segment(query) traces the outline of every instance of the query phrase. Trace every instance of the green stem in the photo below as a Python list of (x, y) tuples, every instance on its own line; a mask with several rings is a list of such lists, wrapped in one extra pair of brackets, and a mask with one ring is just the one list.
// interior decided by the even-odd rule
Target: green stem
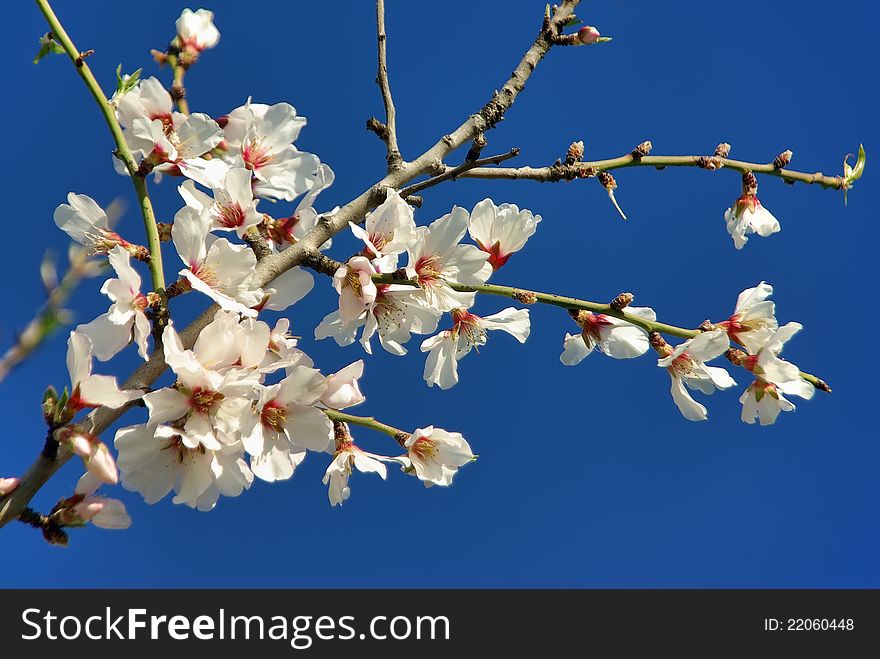
[(382, 423), (371, 417), (364, 417), (352, 415), (334, 410), (324, 409), (323, 411), (331, 420), (353, 424), (368, 428), (388, 435), (396, 439), (400, 436), (410, 434), (395, 427)]
[[(702, 331), (679, 327), (656, 321), (651, 321), (613, 308), (608, 304), (598, 303), (565, 296), (494, 284), (468, 285), (447, 281), (446, 283), (454, 290), (461, 292), (472, 292), (517, 299), (523, 296), (533, 297), (536, 302), (569, 309), (585, 310), (617, 318), (637, 326), (649, 333), (656, 332), (685, 339), (695, 338)], [(418, 283), (413, 280), (401, 280), (394, 273), (374, 275), (372, 280), (381, 284), (399, 284), (417, 287)], [(823, 380), (809, 373), (801, 372), (801, 377), (822, 391), (830, 392), (830, 388)]]
[(34, 0), (47, 21), (55, 40), (62, 46), (99, 107), (116, 145), (115, 155), (123, 162), (131, 177), (139, 202), (151, 257), (149, 265), (151, 273), (153, 289), (160, 294), (164, 291), (165, 285), (159, 237), (154, 213), (147, 189), (144, 177), (138, 175), (138, 167), (125, 140), (122, 129), (115, 116), (115, 112), (88, 65), (66, 32), (47, 0)]

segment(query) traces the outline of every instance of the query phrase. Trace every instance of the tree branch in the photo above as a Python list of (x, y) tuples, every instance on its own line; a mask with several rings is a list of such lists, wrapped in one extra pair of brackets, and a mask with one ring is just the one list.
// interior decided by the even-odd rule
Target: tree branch
[[(505, 161), (518, 156), (520, 152), (520, 148), (514, 148), (506, 153), (484, 158), (472, 160), (466, 160), (461, 164), (455, 167), (446, 167), (446, 171), (438, 175), (424, 181), (409, 186), (400, 190), (400, 195), (405, 198), (408, 196), (448, 180), (457, 178), (468, 171), (481, 166), (498, 164)], [(438, 167), (444, 167), (442, 164)]]
[(37, 5), (43, 14), (55, 38), (62, 46), (99, 107), (116, 145), (115, 155), (123, 162), (130, 175), (139, 203), (145, 229), (150, 257), (149, 265), (154, 291), (161, 294), (165, 287), (160, 241), (155, 216), (147, 190), (144, 177), (138, 175), (138, 166), (134, 159), (123, 135), (122, 129), (107, 98), (83, 57), (64, 29), (47, 0), (36, 0)]
[(403, 437), (408, 437), (409, 433), (384, 423), (378, 421), (372, 417), (365, 417), (357, 416), (329, 409), (322, 410), (332, 421), (342, 422), (362, 426), (388, 435), (396, 439)]
[(378, 68), (376, 81), (380, 89), (385, 109), (386, 119), (383, 132), (376, 132), (386, 144), (387, 150), (387, 162), (388, 172), (400, 169), (404, 162), (398, 145), (396, 123), (396, 110), (391, 91), (388, 73), (387, 58), (387, 36), (385, 28), (385, 5), (384, 0), (377, 0), (376, 5), (378, 53)]
[[(819, 172), (811, 174), (788, 169), (777, 168), (773, 163), (764, 164), (741, 161), (715, 156), (666, 156), (660, 155), (639, 157), (631, 153), (617, 158), (566, 164), (561, 163), (542, 167), (498, 168), (475, 168), (466, 170), (456, 175), (462, 178), (532, 180), (542, 182), (555, 182), (594, 177), (600, 172), (631, 167), (652, 167), (659, 169), (670, 167), (695, 167), (712, 170), (724, 168), (743, 173), (747, 172), (778, 177), (789, 183), (799, 182), (809, 184), (817, 184), (824, 188), (842, 189), (845, 179), (840, 176), (827, 176)], [(446, 173), (455, 168), (445, 166)]]
[[(553, 39), (572, 15), (580, 0), (563, 0), (549, 21), (545, 20), (540, 32), (500, 92), (496, 93), (480, 112), (471, 116), (454, 131), (444, 136), (414, 161), (404, 163), (401, 169), (389, 173), (380, 181), (349, 202), (330, 217), (323, 217), (308, 234), (282, 252), (266, 257), (258, 263), (255, 275), (256, 285), (264, 286), (284, 272), (297, 265), (335, 234), (347, 227), (349, 222), (362, 223), (366, 212), (380, 204), (385, 195), (383, 188), (398, 188), (431, 169), (432, 163), (441, 162), (450, 153), (497, 123), (511, 106), (533, 71), (553, 44)], [(0, 527), (17, 518), (34, 495), (72, 455), (62, 447), (55, 460), (37, 459), (23, 476), (15, 490), (0, 499)], [(164, 356), (158, 351), (125, 382), (124, 388), (140, 388), (150, 386), (165, 370)], [(84, 66), (92, 85), (85, 76), (82, 68), (77, 67), (101, 107), (115, 139), (118, 134), (129, 160), (133, 163), (118, 124), (91, 72)], [(201, 330), (210, 323), (218, 308), (214, 304), (180, 333), (185, 346), (191, 347)], [(99, 407), (86, 418), (96, 436), (105, 431), (123, 412)], [(64, 32), (46, 0), (35, 0), (52, 27), (56, 25), (60, 33)], [(65, 33), (67, 53), (77, 52)], [(153, 227), (158, 248), (158, 231)]]

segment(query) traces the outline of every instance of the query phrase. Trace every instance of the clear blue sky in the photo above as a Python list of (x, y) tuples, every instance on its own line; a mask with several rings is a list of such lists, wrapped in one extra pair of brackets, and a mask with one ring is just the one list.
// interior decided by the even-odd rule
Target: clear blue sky
[[(266, 587), (386, 586), (733, 587), (880, 586), (877, 479), (875, 305), (878, 89), (874, 83), (876, 10), (869, 2), (825, 2), (705, 3), (614, 2), (583, 2), (582, 16), (616, 39), (606, 46), (551, 51), (504, 122), (489, 134), (488, 153), (521, 147), (520, 164), (551, 164), (575, 138), (585, 140), (588, 157), (619, 156), (649, 138), (657, 154), (710, 152), (721, 141), (731, 142), (736, 158), (766, 162), (791, 147), (796, 169), (838, 174), (843, 155), (866, 143), (869, 170), (844, 207), (840, 193), (761, 179), (760, 198), (782, 221), (783, 232), (735, 252), (721, 216), (740, 188), (739, 175), (730, 172), (626, 170), (618, 173), (618, 198), (632, 219), (621, 222), (596, 181), (553, 184), (460, 181), (431, 189), (416, 220), (424, 225), (457, 204), (468, 208), (486, 196), (528, 207), (545, 218), (533, 240), (498, 275), (499, 282), (602, 300), (628, 289), (667, 322), (688, 326), (727, 316), (739, 291), (764, 279), (775, 285), (779, 319), (801, 321), (807, 328), (788, 345), (785, 356), (834, 386), (767, 429), (741, 424), (737, 392), (718, 393), (708, 401), (711, 419), (699, 425), (683, 420), (669, 397), (667, 374), (650, 357), (620, 363), (596, 354), (574, 369), (558, 363), (563, 334), (574, 327), (563, 311), (533, 307), (533, 335), (523, 347), (502, 334), (462, 363), (460, 385), (446, 392), (424, 386), (417, 340), (405, 359), (381, 353), (367, 361), (364, 412), (408, 429), (431, 423), (466, 434), (481, 459), (463, 470), (452, 489), (428, 489), (394, 471), (385, 484), (373, 476), (353, 476), (351, 500), (332, 510), (320, 479), (327, 461), (312, 455), (288, 483), (256, 486), (205, 515), (166, 501), (152, 507), (117, 487), (135, 521), (130, 531), (73, 530), (68, 550), (48, 547), (33, 530), (17, 524), (0, 531), (1, 586), (243, 586)], [(321, 196), (322, 208), (345, 202), (382, 177), (385, 152), (363, 122), (383, 109), (374, 81), (375, 31), (372, 2), (343, 3), (329, 18), (320, 3), (214, 1), (222, 41), (187, 76), (192, 109), (220, 116), (251, 96), (261, 102), (290, 101), (310, 122), (297, 143), (334, 167), (338, 182)], [(120, 231), (140, 236), (129, 184), (111, 170), (111, 142), (88, 93), (64, 58), (30, 64), (44, 25), (35, 5), (18, 3), (8, 9), (2, 86), (7, 92), (2, 171), (5, 204), (4, 302), (0, 338), (4, 348), (42, 300), (37, 268), (47, 246), (63, 254), (68, 239), (52, 225), (52, 212), (69, 191), (89, 194), (104, 205), (118, 195), (130, 201)], [(480, 106), (506, 78), (539, 27), (544, 1), (496, 3), (477, 0), (417, 3), (388, 1), (389, 56), (404, 156), (415, 156)], [(96, 49), (90, 63), (108, 91), (117, 65), (169, 78), (149, 58), (149, 48), (165, 46), (182, 4), (99, 0), (84, 5), (58, 0), (56, 9), (79, 47)], [(0, 389), (4, 425), (0, 475), (20, 474), (39, 451), (45, 433), (38, 407), (46, 383), (66, 384), (64, 335), (58, 334)], [(327, 373), (363, 356), (360, 348), (313, 341), (310, 330), (337, 302), (326, 279), (289, 314), (306, 350)], [(81, 467), (70, 463), (35, 499), (44, 511), (71, 490)], [(86, 322), (106, 308), (95, 281), (76, 295), (77, 320)], [(168, 180), (153, 195), (160, 219), (169, 220), (181, 203)], [(386, 437), (363, 431), (356, 438), (376, 452), (392, 451)], [(136, 364), (133, 350), (111, 362), (121, 376)], [(181, 320), (196, 314), (201, 298), (178, 304)], [(345, 258), (355, 243), (345, 237), (332, 254)], [(477, 309), (492, 314), (504, 301), (480, 300)]]

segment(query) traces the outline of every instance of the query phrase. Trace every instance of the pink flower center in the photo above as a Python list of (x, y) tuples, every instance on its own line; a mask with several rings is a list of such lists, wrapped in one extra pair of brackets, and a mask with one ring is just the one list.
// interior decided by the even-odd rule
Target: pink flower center
[(415, 269), (419, 284), (424, 287), (437, 285), (442, 279), (440, 269), (442, 265), (439, 255), (422, 256), (418, 259), (415, 265)]
[(419, 437), (409, 448), (410, 454), (424, 461), (433, 458), (438, 452), (436, 442), (428, 437)]
[(202, 262), (203, 263), (190, 264), (190, 270), (193, 275), (212, 288), (217, 288), (220, 283), (216, 273), (211, 267)]
[(267, 149), (261, 146), (259, 140), (254, 140), (243, 146), (242, 153), (242, 157), (246, 168), (253, 170), (259, 169), (271, 163), (272, 161), (272, 156)]
[(214, 408), (226, 397), (222, 394), (207, 388), (197, 387), (192, 390), (188, 403), (191, 409), (198, 414), (209, 415)]
[(582, 334), (587, 344), (596, 343), (602, 340), (601, 334), (601, 330), (606, 327), (611, 326), (611, 323), (604, 314), (595, 314), (591, 312), (584, 312), (579, 314), (576, 321), (582, 328)]
[(287, 407), (281, 403), (275, 398), (264, 405), (260, 415), (260, 419), (263, 426), (280, 433), (284, 432), (284, 426), (286, 421)]
[(245, 219), (245, 212), (237, 202), (232, 204), (220, 205), (215, 209), (215, 221), (221, 226), (228, 228), (235, 228), (243, 226)]
[(494, 271), (505, 265), (512, 254), (503, 254), (501, 251), (500, 241), (496, 241), (492, 246), (488, 248), (483, 245), (480, 241), (476, 241), (477, 245), (479, 249), (489, 254), (488, 262), (492, 265)]

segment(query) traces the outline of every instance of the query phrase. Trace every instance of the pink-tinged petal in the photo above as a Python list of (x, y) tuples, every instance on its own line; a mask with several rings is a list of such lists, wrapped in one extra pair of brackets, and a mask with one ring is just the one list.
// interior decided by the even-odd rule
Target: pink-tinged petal
[(142, 397), (144, 392), (132, 390), (119, 391), (116, 378), (112, 376), (100, 375), (91, 375), (80, 383), (79, 393), (81, 400), (89, 406), (104, 406), (112, 409), (116, 409)]
[(363, 360), (359, 360), (342, 369), (336, 373), (328, 376), (326, 380), (327, 388), (320, 401), (329, 408), (340, 410), (361, 404), (366, 400), (360, 389), (358, 380), (363, 376), (364, 366)]
[(109, 314), (103, 314), (89, 323), (76, 326), (76, 333), (87, 337), (92, 341), (94, 357), (101, 361), (107, 361), (124, 349), (131, 342), (132, 330), (132, 323), (118, 324), (112, 321)]
[(132, 521), (123, 503), (116, 499), (106, 498), (102, 498), (102, 509), (90, 519), (91, 523), (97, 527), (109, 530), (123, 530), (131, 527)]
[(4, 496), (10, 493), (17, 487), (20, 482), (19, 478), (11, 477), (2, 477), (0, 480), (0, 496)]

